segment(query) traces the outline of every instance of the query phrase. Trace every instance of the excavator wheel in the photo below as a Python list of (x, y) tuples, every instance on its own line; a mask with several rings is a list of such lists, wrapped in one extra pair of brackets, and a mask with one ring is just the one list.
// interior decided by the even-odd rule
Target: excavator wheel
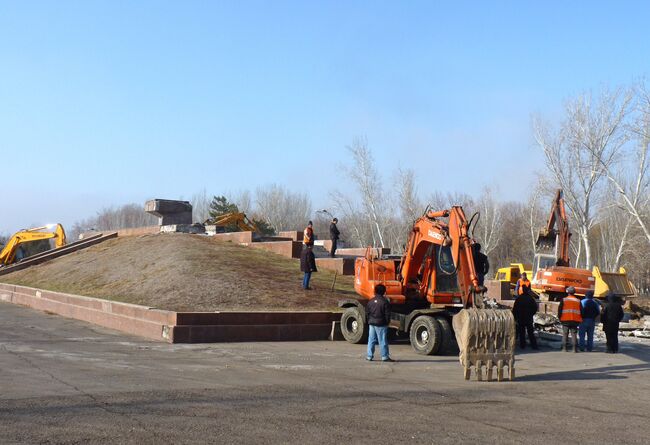
[(439, 355), (448, 355), (456, 353), (458, 350), (451, 324), (445, 317), (436, 317), (437, 322), (440, 326), (442, 338), (441, 346), (438, 352)]
[(430, 316), (423, 315), (415, 319), (410, 328), (410, 339), (412, 347), (416, 353), (424, 355), (435, 355), (439, 350), (443, 341), (442, 337), (442, 333), (440, 325), (436, 319)]
[(341, 318), (341, 331), (343, 336), (348, 342), (356, 344), (362, 343), (367, 341), (368, 331), (367, 325), (365, 323), (360, 310), (356, 307), (349, 307), (344, 312)]

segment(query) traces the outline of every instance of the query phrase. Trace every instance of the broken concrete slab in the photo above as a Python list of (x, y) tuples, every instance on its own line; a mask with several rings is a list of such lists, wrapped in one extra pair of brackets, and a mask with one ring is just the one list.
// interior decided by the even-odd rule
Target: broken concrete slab
[(178, 224), (192, 224), (192, 205), (187, 201), (158, 199), (154, 199), (145, 202), (145, 212), (158, 217), (160, 226)]
[(206, 232), (204, 226), (200, 224), (174, 224), (170, 225), (166, 225), (160, 226), (160, 233), (180, 233), (199, 234), (203, 234)]

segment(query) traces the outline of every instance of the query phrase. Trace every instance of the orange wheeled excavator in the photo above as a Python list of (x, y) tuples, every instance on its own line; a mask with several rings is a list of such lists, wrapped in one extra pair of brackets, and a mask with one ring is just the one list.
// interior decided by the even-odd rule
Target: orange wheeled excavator
[(365, 318), (365, 304), (374, 297), (374, 286), (380, 283), (387, 287), (386, 295), (391, 301), (391, 327), (409, 334), (413, 349), (420, 354), (450, 353), (454, 348), (454, 333), (460, 350), (460, 359), (465, 371), (465, 378), (470, 379), (471, 367), (475, 367), (477, 378), (482, 379), (483, 366), (487, 367), (487, 378), (491, 380), (493, 367), (497, 367), (498, 381), (503, 379), (504, 366), (508, 367), (510, 380), (514, 378), (514, 360), (515, 326), (511, 310), (485, 309), (482, 298), (487, 289), (480, 285), (474, 262), (474, 241), (469, 234), (471, 222), (467, 221), (461, 206), (454, 206), (448, 210), (434, 212), (428, 209), (413, 225), (404, 254), (401, 258), (376, 258), (369, 248), (365, 257), (357, 258), (355, 265), (355, 289), (362, 298), (340, 301), (339, 306), (345, 309), (341, 319), (342, 334), (349, 342), (360, 343), (366, 340), (368, 330)]

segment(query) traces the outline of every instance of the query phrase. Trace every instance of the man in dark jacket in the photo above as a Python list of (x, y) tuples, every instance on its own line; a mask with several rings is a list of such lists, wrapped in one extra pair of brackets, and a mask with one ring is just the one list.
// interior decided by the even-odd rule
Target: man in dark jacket
[[(590, 352), (593, 350), (593, 339), (596, 319), (600, 313), (600, 306), (594, 299), (594, 291), (589, 290), (585, 294), (585, 298), (581, 300), (583, 322), (579, 326), (579, 349), (582, 351), (586, 350)], [(585, 335), (587, 337), (587, 341), (585, 345)]]
[(601, 321), (603, 325), (603, 329), (606, 335), (606, 353), (618, 353), (618, 338), (619, 322), (623, 319), (624, 313), (622, 306), (622, 299), (611, 292), (608, 292), (606, 299), (606, 303), (601, 314)]
[(480, 287), (484, 285), (484, 277), (488, 274), (489, 270), (489, 262), (487, 256), (481, 252), (481, 246), (478, 242), (473, 245), (474, 249), (474, 263)]
[(331, 257), (335, 257), (335, 252), (337, 248), (337, 243), (339, 239), (340, 235), (340, 233), (337, 227), (338, 220), (337, 218), (333, 218), (332, 222), (331, 222), (329, 230), (330, 234), (330, 240), (332, 241), (332, 245), (331, 249), (330, 254)]
[(526, 347), (525, 335), (527, 330), (529, 343), (533, 349), (537, 351), (538, 347), (534, 333), (534, 327), (533, 318), (538, 309), (538, 305), (529, 288), (525, 288), (524, 292), (517, 296), (512, 309), (513, 315), (517, 324), (517, 334), (519, 337), (519, 343), (522, 350)]
[(369, 327), (369, 331), (367, 351), (367, 361), (373, 361), (375, 346), (379, 343), (381, 355), (381, 360), (385, 362), (393, 362), (394, 360), (390, 358), (387, 339), (388, 329), (388, 325), (390, 321), (390, 301), (385, 297), (386, 287), (381, 284), (375, 285), (375, 297), (367, 303), (366, 310), (367, 320)]
[(315, 258), (311, 244), (304, 247), (301, 253), (300, 266), (302, 272), (304, 272), (303, 283), (302, 287), (306, 290), (311, 290), (309, 284), (312, 272), (317, 272)]

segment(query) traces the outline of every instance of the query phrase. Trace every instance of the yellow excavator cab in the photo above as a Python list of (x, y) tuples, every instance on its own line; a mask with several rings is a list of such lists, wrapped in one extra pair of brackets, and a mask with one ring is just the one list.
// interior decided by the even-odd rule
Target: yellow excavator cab
[(5, 266), (14, 263), (16, 259), (16, 254), (21, 245), (31, 242), (41, 240), (54, 239), (56, 249), (66, 245), (66, 237), (64, 229), (61, 224), (51, 224), (46, 226), (33, 228), (19, 231), (12, 235), (0, 252), (0, 266)]

